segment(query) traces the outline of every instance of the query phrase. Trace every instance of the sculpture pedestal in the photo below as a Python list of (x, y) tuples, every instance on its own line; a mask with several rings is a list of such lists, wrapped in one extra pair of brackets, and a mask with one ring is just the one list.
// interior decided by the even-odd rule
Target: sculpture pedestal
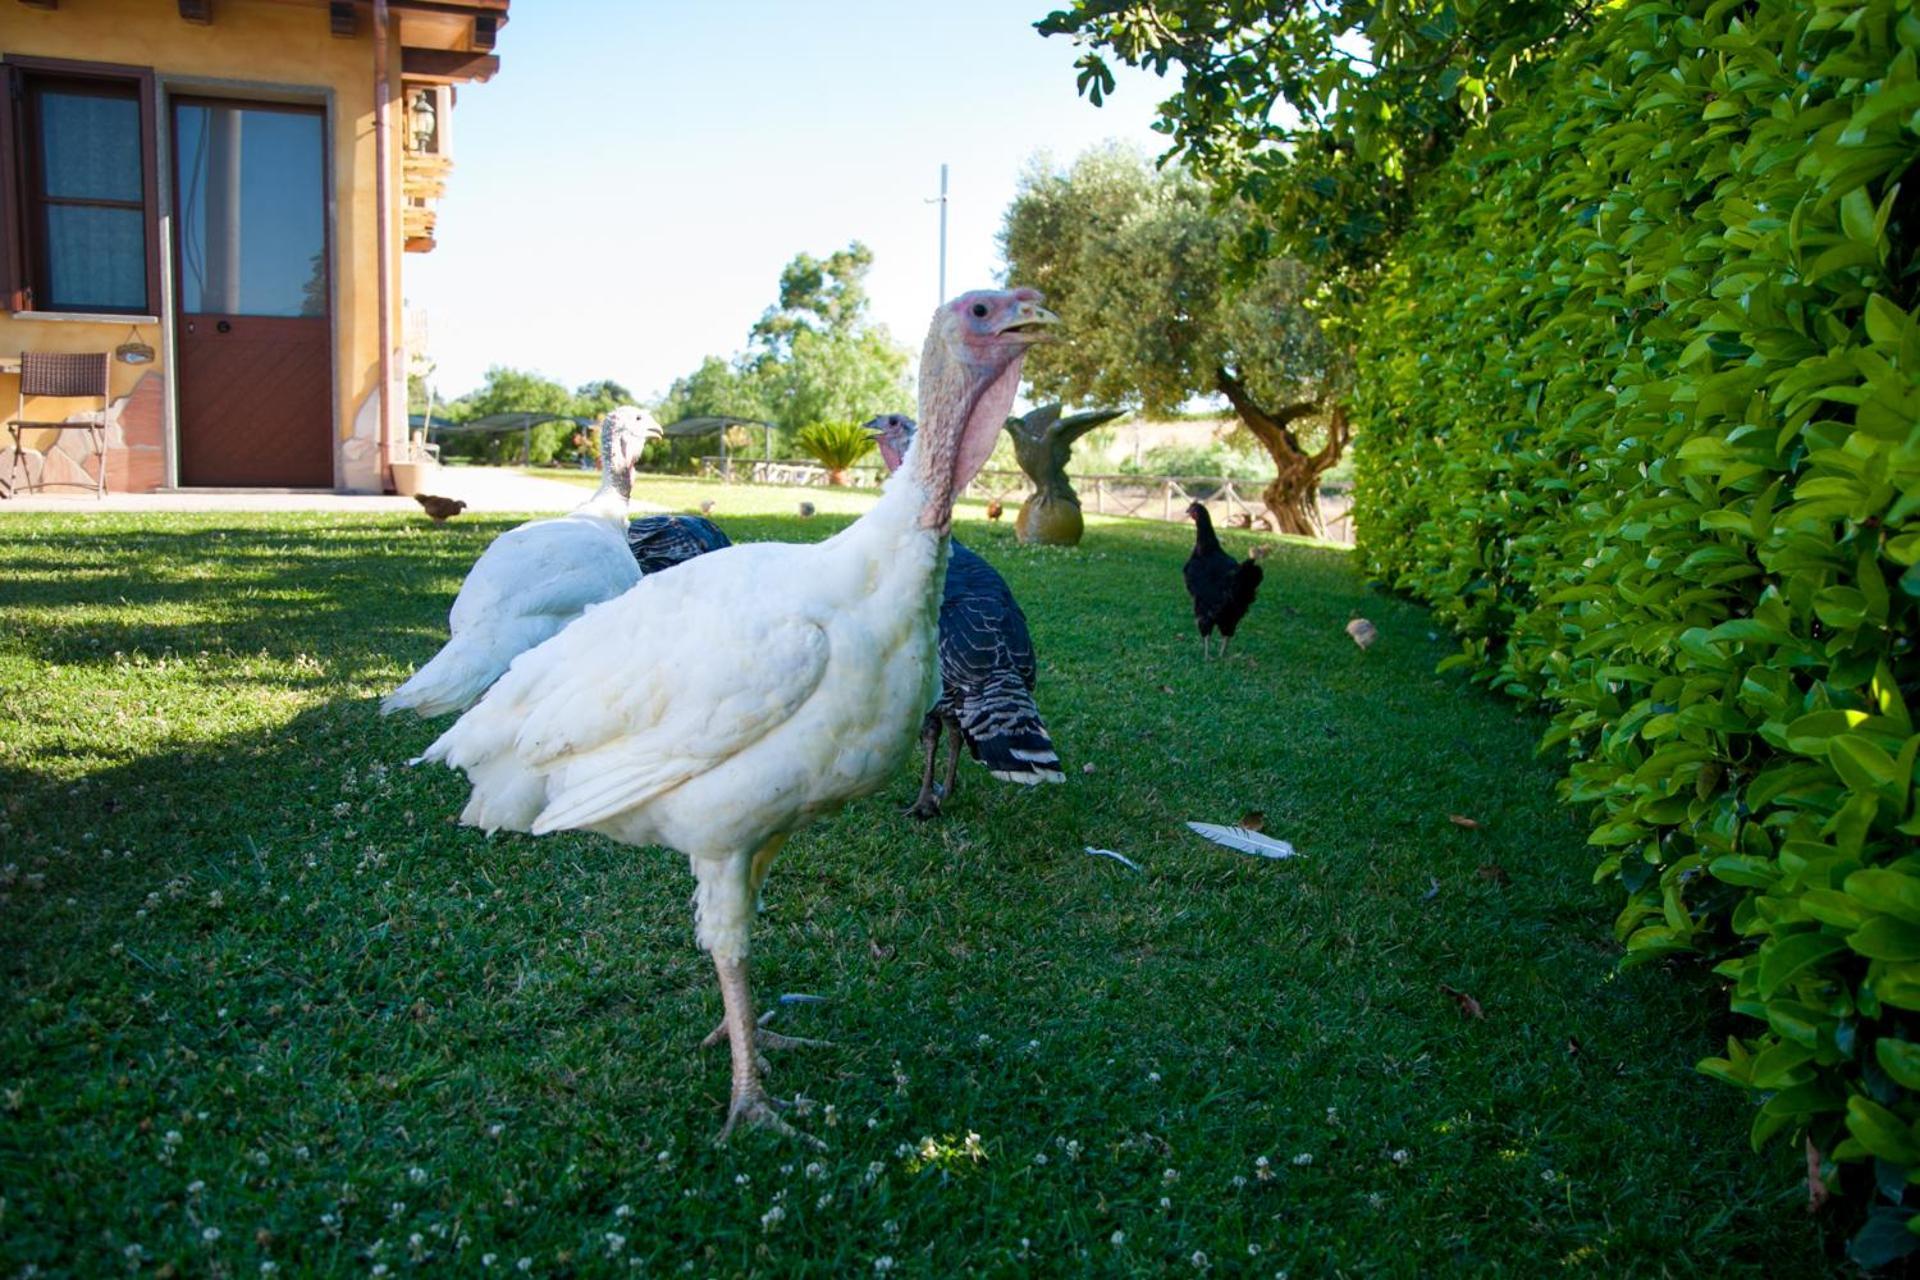
[(1078, 503), (1066, 499), (1052, 498), (1038, 492), (1021, 506), (1014, 524), (1017, 539), (1020, 543), (1059, 546), (1077, 546), (1084, 534), (1084, 520)]

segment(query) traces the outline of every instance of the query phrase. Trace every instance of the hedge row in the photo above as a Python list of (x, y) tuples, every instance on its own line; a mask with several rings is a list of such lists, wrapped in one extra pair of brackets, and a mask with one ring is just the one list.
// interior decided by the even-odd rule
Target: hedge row
[(1756, 1094), (1753, 1141), (1804, 1134), (1831, 1177), (1836, 1163), (1873, 1161), (1875, 1209), (1854, 1250), (1867, 1263), (1920, 1246), (1908, 1185), (1920, 1181), (1920, 903), (1914, 707), (1920, 704), (1920, 324), (1914, 316), (1920, 231), (1920, 18), (1906, 2), (1726, 0), (1713, 4), (1639, 4), (1611, 11), (1436, 175), (1360, 319), (1357, 494), (1363, 555), (1377, 577), (1428, 602), (1463, 634), (1460, 664), (1491, 685), (1555, 709), (1549, 740), (1569, 753), (1568, 796), (1592, 808), (1599, 879), (1616, 881), (1627, 899), (1617, 924), (1630, 964), (1695, 953), (1718, 963), (1743, 1033), (1701, 1069)]

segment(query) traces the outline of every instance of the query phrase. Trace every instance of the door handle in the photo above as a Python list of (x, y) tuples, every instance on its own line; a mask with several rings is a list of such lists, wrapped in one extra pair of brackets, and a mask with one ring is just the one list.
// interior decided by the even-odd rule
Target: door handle
[(230, 332), (232, 327), (229, 321), (224, 320), (216, 322), (216, 332), (223, 334)]

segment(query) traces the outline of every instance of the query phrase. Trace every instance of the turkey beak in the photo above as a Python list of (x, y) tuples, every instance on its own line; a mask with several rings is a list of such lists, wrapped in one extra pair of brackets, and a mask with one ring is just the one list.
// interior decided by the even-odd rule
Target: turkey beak
[(1034, 301), (1022, 301), (1012, 312), (1006, 321), (995, 331), (999, 334), (1009, 336), (1031, 343), (1058, 341), (1058, 337), (1048, 329), (1052, 326), (1059, 326), (1062, 322), (1056, 314)]

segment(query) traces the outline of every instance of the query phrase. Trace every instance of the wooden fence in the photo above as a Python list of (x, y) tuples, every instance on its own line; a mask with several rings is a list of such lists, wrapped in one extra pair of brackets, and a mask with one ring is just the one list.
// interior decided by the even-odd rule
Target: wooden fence
[[(1258, 492), (1263, 484), (1225, 477), (1122, 475), (1072, 475), (1084, 511), (1091, 514), (1170, 521), (1184, 520), (1188, 504), (1197, 501), (1204, 503), (1220, 525), (1245, 527), (1263, 525), (1268, 518)], [(827, 470), (806, 460), (756, 460), (747, 458), (707, 456), (699, 459), (700, 475), (728, 482), (800, 486), (826, 486)], [(976, 475), (963, 496), (1017, 507), (1031, 493), (1031, 482), (1018, 470), (988, 469)], [(1351, 495), (1345, 491), (1322, 489), (1319, 506), (1326, 539), (1352, 543)], [(876, 487), (885, 476), (880, 466), (866, 465), (847, 469), (852, 487)]]

